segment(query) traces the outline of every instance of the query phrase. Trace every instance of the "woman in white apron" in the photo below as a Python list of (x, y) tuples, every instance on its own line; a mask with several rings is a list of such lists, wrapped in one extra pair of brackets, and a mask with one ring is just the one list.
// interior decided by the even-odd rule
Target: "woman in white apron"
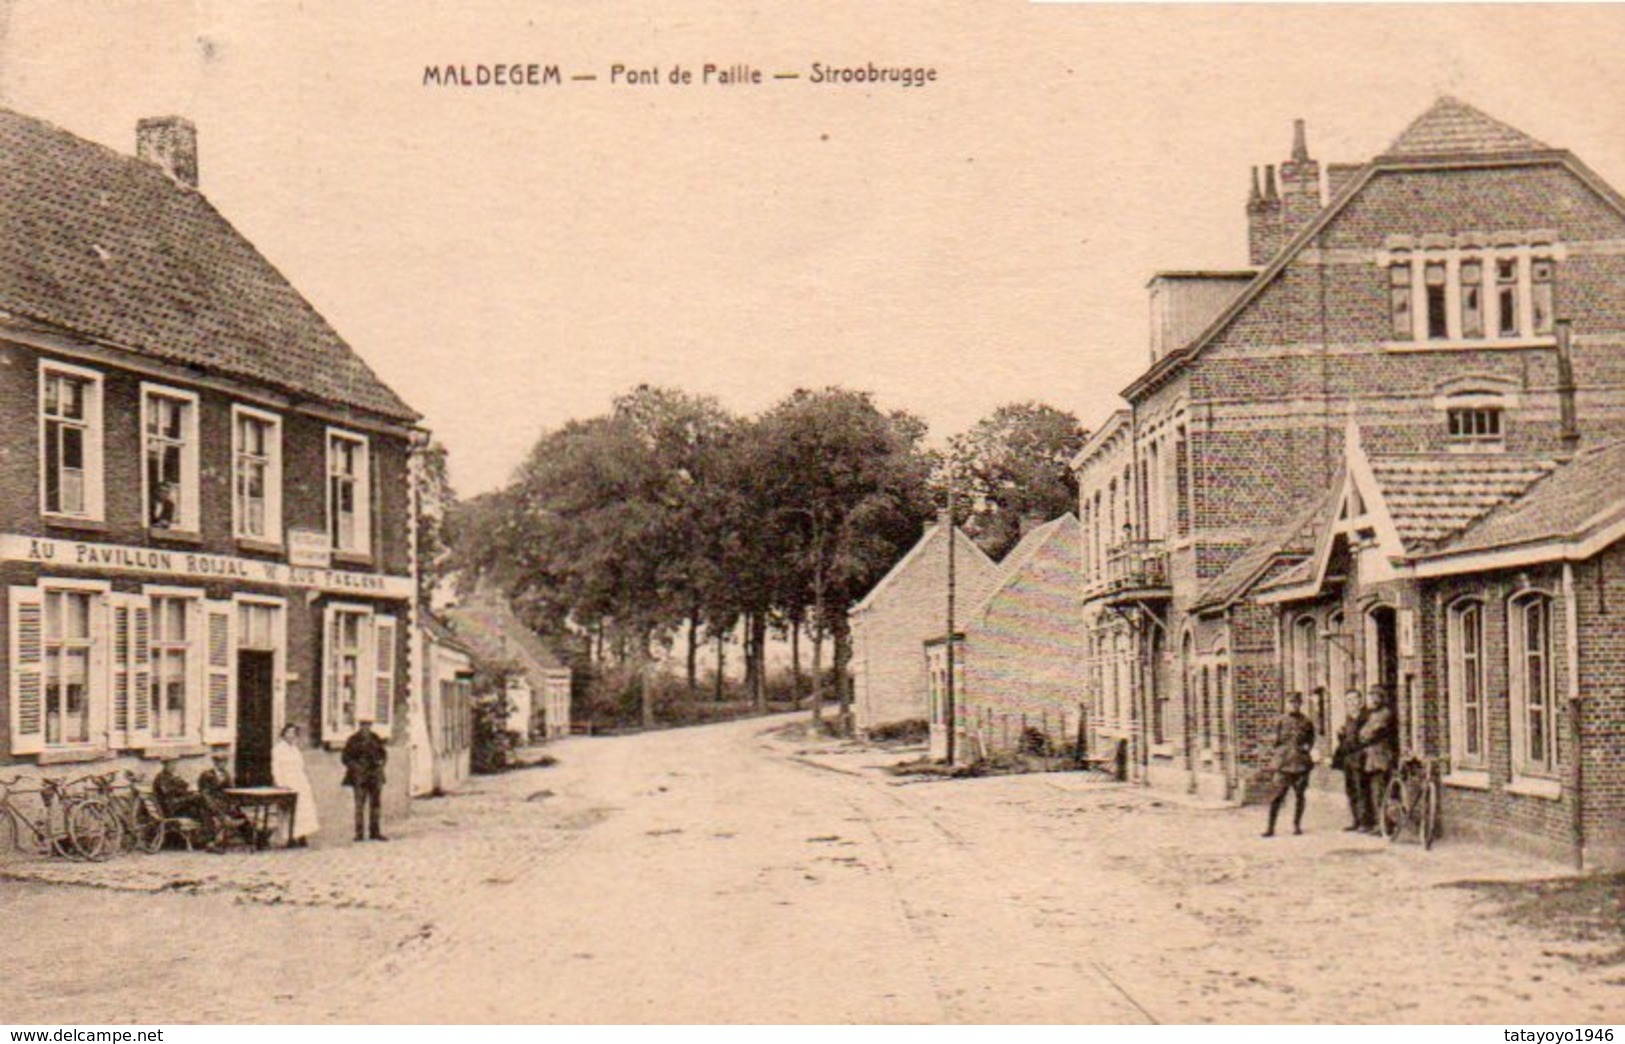
[(306, 771), (299, 742), (300, 727), (291, 723), (285, 726), (272, 751), (272, 775), (277, 786), (292, 790), (298, 795), (294, 823), (294, 845), (304, 847), (320, 827), (314, 794)]

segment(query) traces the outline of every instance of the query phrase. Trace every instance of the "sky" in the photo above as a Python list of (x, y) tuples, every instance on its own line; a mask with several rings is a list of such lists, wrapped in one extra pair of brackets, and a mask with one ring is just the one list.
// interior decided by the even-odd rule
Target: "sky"
[[(1311, 153), (1322, 162), (1359, 162), (1379, 152), (1440, 94), (1452, 94), (1554, 146), (1570, 148), (1611, 183), (1625, 187), (1625, 64), (1618, 60), (1625, 6), (1109, 6), (993, 0), (787, 3), (780, 0), (504, 3), (0, 0), (0, 103), (129, 153), (139, 117), (179, 113), (198, 124), (201, 188), (447, 444), (458, 492), (474, 495), (504, 483), (543, 431), (608, 409), (613, 397), (641, 383), (676, 386), (755, 413), (797, 388), (842, 384), (924, 417), (939, 440), (1012, 401), (1041, 400), (1097, 425), (1148, 361), (1146, 280), (1158, 270), (1242, 266), (1249, 168), (1287, 158), (1293, 118), (1306, 119)], [(558, 64), (567, 82), (537, 88), (425, 86), (425, 65)], [(935, 68), (936, 80), (919, 87), (811, 83), (812, 65)], [(670, 85), (674, 64), (698, 73), (705, 63), (762, 70), (762, 85)], [(610, 82), (612, 65), (660, 70), (659, 87)]]

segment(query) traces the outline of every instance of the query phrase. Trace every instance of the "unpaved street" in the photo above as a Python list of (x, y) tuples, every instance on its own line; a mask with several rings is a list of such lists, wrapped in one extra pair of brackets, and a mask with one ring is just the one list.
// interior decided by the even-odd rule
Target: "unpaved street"
[(0, 882), (0, 912), (42, 944), (25, 967), (0, 979), (0, 1006), (9, 1021), (906, 1022), (1619, 1022), (1625, 1015), (1625, 968), (1576, 961), (1585, 951), (1511, 926), (1479, 895), (1452, 882), (1552, 877), (1562, 868), (1467, 844), (1446, 844), (1431, 853), (1344, 834), (1332, 798), (1317, 793), (1307, 836), (1259, 839), (1260, 811), (1188, 808), (1143, 792), (1062, 775), (901, 784), (872, 769), (892, 756), (843, 745), (811, 746), (774, 737), (760, 721), (557, 745), (560, 765), (477, 781), (471, 794), (424, 803), (388, 844), (231, 856), (167, 856), (95, 867), (13, 867), (12, 875), (99, 884), (100, 888)]

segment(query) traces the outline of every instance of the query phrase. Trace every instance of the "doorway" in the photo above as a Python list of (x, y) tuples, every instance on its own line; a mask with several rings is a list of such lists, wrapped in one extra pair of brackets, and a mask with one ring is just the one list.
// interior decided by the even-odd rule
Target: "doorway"
[(272, 784), (271, 759), (273, 736), (273, 705), (275, 656), (272, 652), (257, 650), (238, 650), (237, 688), (238, 704), (236, 742), (236, 773), (239, 786), (266, 786)]
[(1367, 686), (1380, 685), (1387, 694), (1392, 707), (1398, 696), (1399, 656), (1397, 614), (1392, 606), (1381, 605), (1371, 609), (1367, 617)]

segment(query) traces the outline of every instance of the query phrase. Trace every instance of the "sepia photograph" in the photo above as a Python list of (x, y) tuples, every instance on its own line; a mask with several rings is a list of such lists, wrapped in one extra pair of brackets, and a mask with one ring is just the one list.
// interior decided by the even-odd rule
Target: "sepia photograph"
[(13, 943), (0, 980), (0, 1020), (13, 1040), (161, 1042), (194, 1027), (306, 1026), (326, 1040), (388, 1027), (829, 1026), (1475, 1027), (1496, 1039), (1595, 1044), (1625, 1023), (1625, 194), (1625, 6), (933, 2), (0, 0), (0, 916)]

